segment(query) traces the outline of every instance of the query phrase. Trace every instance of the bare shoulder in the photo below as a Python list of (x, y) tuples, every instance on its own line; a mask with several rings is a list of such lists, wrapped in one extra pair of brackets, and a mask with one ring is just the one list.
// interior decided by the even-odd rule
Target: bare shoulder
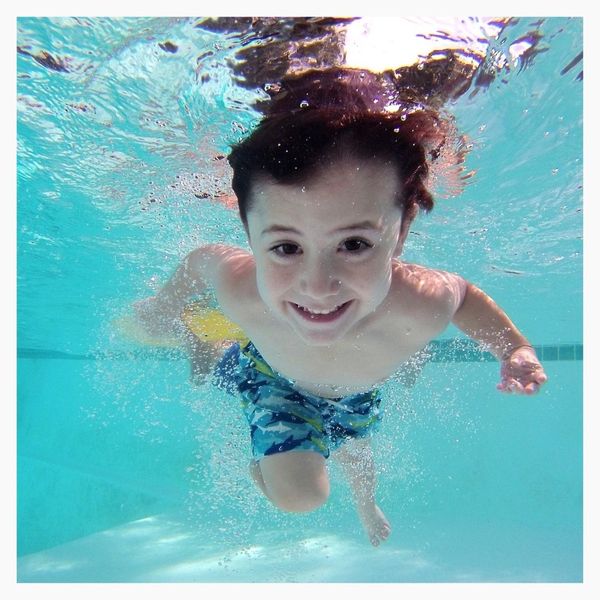
[(230, 268), (239, 268), (242, 264), (246, 263), (251, 256), (249, 252), (238, 247), (221, 244), (209, 244), (197, 248), (189, 254), (188, 258), (192, 269), (197, 272), (205, 272), (208, 276), (215, 275)]
[(398, 262), (394, 266), (394, 281), (401, 296), (406, 300), (425, 310), (434, 310), (454, 314), (462, 302), (466, 289), (467, 283), (460, 275), (415, 264)]
[(212, 244), (198, 249), (196, 259), (200, 271), (206, 274), (205, 278), (215, 295), (220, 308), (226, 316), (242, 326), (248, 319), (248, 315), (256, 313), (260, 300), (256, 284), (256, 271), (255, 260), (252, 254), (242, 248), (220, 244)]
[(232, 283), (244, 281), (245, 275), (254, 273), (254, 259), (250, 253), (242, 248), (220, 244), (210, 244), (198, 248), (190, 253), (188, 258), (190, 262), (191, 272), (202, 278), (216, 290), (227, 289)]

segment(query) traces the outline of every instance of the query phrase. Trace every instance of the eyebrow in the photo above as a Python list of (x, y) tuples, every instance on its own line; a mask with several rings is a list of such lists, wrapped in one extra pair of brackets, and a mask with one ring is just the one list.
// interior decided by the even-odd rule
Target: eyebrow
[[(329, 233), (341, 233), (360, 230), (372, 230), (381, 231), (381, 226), (372, 221), (364, 221), (333, 230)], [(275, 224), (263, 230), (261, 235), (264, 235), (280, 233), (289, 233), (301, 235), (301, 232), (295, 228)]]

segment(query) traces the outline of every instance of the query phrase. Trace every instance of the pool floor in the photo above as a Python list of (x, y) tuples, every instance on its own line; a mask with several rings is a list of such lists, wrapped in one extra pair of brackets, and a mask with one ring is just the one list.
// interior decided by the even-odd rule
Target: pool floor
[[(117, 402), (115, 419), (93, 394), (80, 361), (56, 370), (56, 361), (28, 361), (22, 388), (19, 409), (19, 532), (22, 550), (17, 560), (18, 582), (370, 582), (582, 582), (583, 571), (582, 484), (580, 361), (547, 363), (550, 382), (543, 394), (530, 398), (499, 395), (494, 388), (497, 367), (493, 364), (429, 365), (408, 396), (388, 399), (383, 425), (373, 442), (378, 468), (378, 501), (393, 527), (391, 538), (379, 548), (372, 548), (360, 526), (338, 467), (331, 463), (332, 494), (327, 504), (314, 513), (293, 516), (276, 510), (263, 498), (248, 477), (247, 432), (235, 406), (227, 407), (225, 398), (201, 399), (198, 411), (182, 402), (172, 381), (184, 377), (172, 363), (140, 364), (139, 369), (151, 368), (164, 389), (154, 389), (146, 404), (132, 392)], [(47, 382), (47, 394), (34, 393), (25, 385), (30, 380)], [(110, 363), (103, 372), (118, 373), (119, 365)], [(52, 391), (64, 390), (59, 404)], [(134, 365), (123, 365), (127, 373), (135, 374)]]
[(227, 583), (276, 582), (365, 582), (369, 583), (436, 582), (548, 582), (581, 582), (581, 565), (577, 559), (580, 540), (570, 538), (567, 531), (547, 532), (519, 527), (498, 529), (494, 524), (463, 525), (458, 521), (446, 523), (426, 522), (417, 530), (403, 531), (402, 524), (397, 524), (390, 540), (380, 548), (373, 548), (367, 541), (323, 531), (298, 531), (296, 539), (282, 541), (275, 530), (257, 535), (254, 544), (237, 547), (228, 542), (207, 544), (205, 536), (173, 515), (159, 513), (43, 551), (21, 557), (18, 561), (18, 582), (121, 582), (170, 583), (215, 582)]

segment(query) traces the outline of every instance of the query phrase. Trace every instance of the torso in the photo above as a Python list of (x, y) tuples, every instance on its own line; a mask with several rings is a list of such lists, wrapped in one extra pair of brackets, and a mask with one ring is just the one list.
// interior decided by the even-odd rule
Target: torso
[(271, 367), (284, 377), (295, 381), (296, 385), (311, 393), (326, 397), (338, 397), (365, 392), (382, 383), (396, 372), (406, 361), (446, 328), (456, 310), (460, 295), (458, 278), (451, 274), (397, 261), (394, 265), (390, 293), (373, 314), (363, 320), (341, 340), (330, 346), (307, 346), (293, 331), (290, 326), (272, 316), (258, 294), (253, 259), (249, 254), (241, 252), (223, 274), (215, 287), (216, 296), (224, 313), (242, 328)]

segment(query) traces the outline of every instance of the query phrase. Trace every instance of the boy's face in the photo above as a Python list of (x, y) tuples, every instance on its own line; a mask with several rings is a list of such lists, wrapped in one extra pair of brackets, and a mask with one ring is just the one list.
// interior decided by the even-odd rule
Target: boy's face
[(401, 249), (401, 212), (395, 201), (398, 190), (397, 174), (392, 166), (373, 161), (346, 158), (339, 160), (307, 180), (297, 184), (284, 185), (263, 179), (256, 181), (253, 188), (251, 208), (248, 213), (248, 233), (256, 264), (258, 289), (262, 299), (275, 317), (287, 323), (308, 345), (329, 345), (356, 331), (380, 305), (386, 297), (391, 285), (392, 259)]

